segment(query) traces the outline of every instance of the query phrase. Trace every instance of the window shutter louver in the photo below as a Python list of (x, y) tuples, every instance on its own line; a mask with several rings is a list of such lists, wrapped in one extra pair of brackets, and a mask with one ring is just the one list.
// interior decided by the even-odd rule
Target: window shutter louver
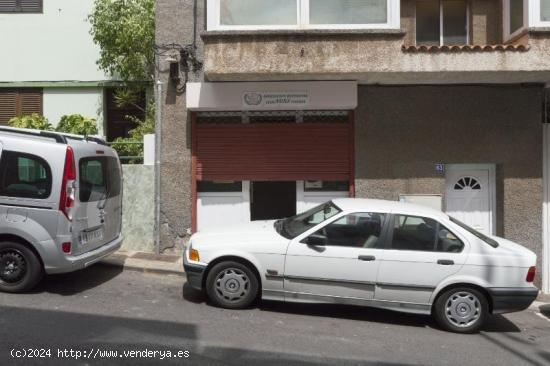
[(43, 106), (42, 89), (0, 89), (0, 125), (6, 125), (10, 119), (20, 116), (29, 115), (35, 113), (42, 115), (43, 111)]
[(0, 0), (0, 13), (38, 13), (42, 12), (43, 0)]
[(19, 115), (29, 115), (34, 113), (42, 115), (42, 94), (41, 90), (24, 90), (26, 91), (21, 91), (19, 95), (20, 99), (19, 103), (20, 107)]
[(6, 125), (10, 119), (14, 117), (17, 113), (16, 108), (16, 102), (17, 96), (16, 92), (10, 91), (0, 91), (0, 125)]
[(16, 4), (16, 0), (0, 0), (0, 12), (15, 12), (17, 7)]
[(30, 13), (42, 12), (42, 0), (19, 0), (19, 7), (21, 12)]

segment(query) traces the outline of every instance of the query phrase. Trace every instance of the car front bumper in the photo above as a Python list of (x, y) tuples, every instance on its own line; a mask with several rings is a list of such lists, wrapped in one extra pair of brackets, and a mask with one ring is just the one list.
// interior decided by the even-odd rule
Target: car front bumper
[(529, 287), (527, 288), (489, 288), (487, 289), (491, 297), (493, 310), (493, 314), (500, 314), (521, 311), (529, 307), (534, 302), (538, 295), (539, 291), (536, 287)]
[(189, 263), (186, 253), (184, 253), (183, 260), (183, 264), (187, 279), (188, 284), (193, 288), (200, 291), (202, 290), (202, 286), (204, 274), (205, 274), (206, 266), (202, 265), (195, 264)]

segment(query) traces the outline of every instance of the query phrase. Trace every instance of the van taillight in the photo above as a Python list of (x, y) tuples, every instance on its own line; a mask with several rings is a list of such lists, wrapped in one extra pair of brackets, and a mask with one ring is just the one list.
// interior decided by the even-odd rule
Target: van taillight
[(536, 268), (537, 267), (533, 266), (531, 267), (530, 267), (527, 274), (526, 281), (530, 283), (534, 282), (536, 274)]
[(72, 218), (72, 209), (74, 206), (75, 196), (75, 192), (76, 170), (74, 159), (74, 153), (71, 147), (69, 145), (66, 151), (64, 168), (61, 189), (59, 209), (71, 222)]
[(63, 253), (70, 254), (71, 252), (71, 242), (65, 242), (63, 243), (62, 244), (62, 251)]

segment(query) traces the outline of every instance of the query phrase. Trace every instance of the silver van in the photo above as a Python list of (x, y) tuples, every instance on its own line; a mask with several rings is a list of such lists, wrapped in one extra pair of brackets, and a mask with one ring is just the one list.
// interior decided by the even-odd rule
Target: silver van
[(87, 267), (120, 248), (122, 240), (121, 232), (122, 218), (122, 173), (118, 154), (101, 139), (42, 131), (0, 127), (0, 291), (11, 292), (27, 291), (37, 284), (44, 274), (64, 273)]

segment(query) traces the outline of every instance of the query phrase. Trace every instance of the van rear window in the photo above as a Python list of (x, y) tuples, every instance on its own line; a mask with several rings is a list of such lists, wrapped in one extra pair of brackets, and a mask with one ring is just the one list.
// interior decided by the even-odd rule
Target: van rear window
[(121, 180), (120, 167), (117, 159), (113, 157), (90, 157), (80, 159), (79, 164), (79, 198), (80, 202), (95, 202), (104, 200), (108, 198), (119, 196), (121, 192)]
[(51, 195), (52, 179), (51, 169), (44, 159), (34, 155), (10, 151), (3, 151), (0, 164), (0, 195), (4, 196), (13, 197), (39, 199), (46, 199)]

